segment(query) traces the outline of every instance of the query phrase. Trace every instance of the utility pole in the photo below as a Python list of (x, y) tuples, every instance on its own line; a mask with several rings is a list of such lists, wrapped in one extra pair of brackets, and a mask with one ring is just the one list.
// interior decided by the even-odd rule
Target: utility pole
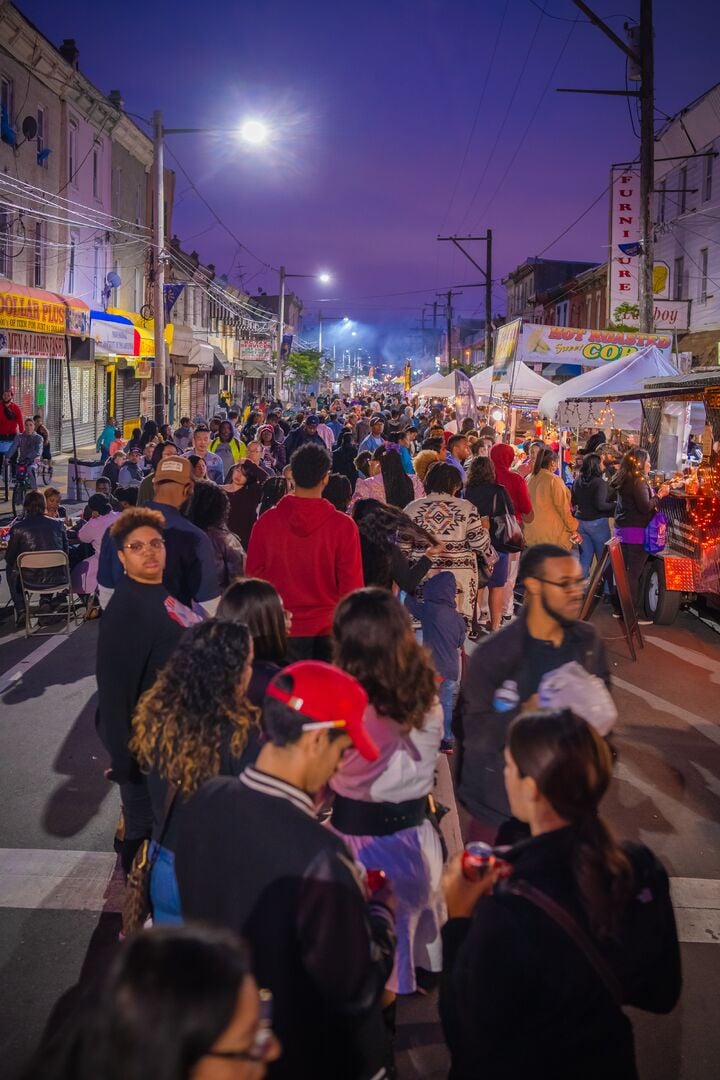
[[(485, 287), (485, 362), (487, 367), (491, 363), (492, 355), (492, 230), (488, 228), (485, 236), (467, 236), (463, 237), (453, 236), (437, 236), (438, 241), (451, 241), (483, 276)], [(484, 241), (486, 245), (486, 263), (484, 268), (479, 264), (462, 245), (460, 241)]]
[(445, 317), (446, 315), (446, 358), (449, 374), (452, 369), (452, 301), (453, 296), (462, 295), (462, 291), (454, 291), (450, 289), (445, 293), (438, 293), (437, 296), (444, 296), (446, 300)]
[(640, 183), (641, 195), (639, 272), (638, 277), (639, 329), (645, 333), (652, 332), (654, 321), (653, 265), (654, 259), (652, 217), (652, 196), (654, 185), (654, 52), (652, 0), (640, 0), (640, 18), (637, 50), (623, 40), (582, 0), (573, 0), (574, 4), (586, 15), (590, 22), (603, 32), (637, 68), (640, 74), (640, 90), (560, 90), (560, 92), (589, 93), (640, 98)]
[(165, 420), (166, 379), (164, 285), (164, 249), (165, 245), (164, 224), (164, 160), (162, 112), (156, 109), (153, 114), (154, 167), (155, 192), (154, 235), (155, 263), (154, 270), (154, 409), (156, 421), (159, 427)]

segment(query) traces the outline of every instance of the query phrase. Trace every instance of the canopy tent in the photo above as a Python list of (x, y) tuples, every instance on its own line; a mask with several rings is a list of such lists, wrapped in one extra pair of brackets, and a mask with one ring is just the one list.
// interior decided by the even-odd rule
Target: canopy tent
[(412, 394), (416, 394), (428, 397), (455, 397), (455, 372), (449, 374), (444, 376), (439, 373), (435, 373), (430, 376), (419, 383), (412, 386), (410, 392)]
[(537, 373), (521, 361), (515, 361), (510, 366), (505, 377), (496, 383), (492, 383), (493, 367), (488, 367), (472, 377), (470, 381), (479, 400), (486, 402), (491, 398), (500, 400), (507, 399), (513, 404), (536, 404), (555, 384)]
[[(554, 420), (560, 427), (615, 427), (636, 431), (640, 429), (642, 418), (642, 407), (638, 395), (644, 391), (647, 380), (656, 377), (677, 375), (677, 369), (656, 346), (648, 346), (626, 357), (606, 363), (604, 367), (591, 370), (549, 390), (540, 400), (538, 408), (541, 415)], [(605, 414), (601, 420), (600, 411), (607, 399), (617, 399), (611, 401), (612, 418)]]

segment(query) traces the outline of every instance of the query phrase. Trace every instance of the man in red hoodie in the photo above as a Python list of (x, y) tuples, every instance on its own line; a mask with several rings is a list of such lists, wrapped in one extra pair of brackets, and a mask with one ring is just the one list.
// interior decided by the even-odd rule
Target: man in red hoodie
[[(490, 448), (490, 457), (495, 468), (496, 482), (504, 487), (510, 496), (518, 523), (522, 525), (524, 521), (530, 521), (533, 517), (533, 511), (526, 480), (516, 472), (510, 471), (515, 457), (513, 446), (503, 443), (497, 443)], [(510, 554), (508, 579), (506, 584), (504, 615), (505, 620), (511, 618), (514, 612), (514, 589), (517, 577), (520, 555), (518, 552)]]
[(294, 494), (284, 496), (276, 506), (264, 513), (253, 527), (246, 560), (246, 575), (266, 579), (276, 588), (292, 618), (288, 648), (288, 660), (332, 660), (331, 625), (336, 604), (349, 592), (364, 586), (358, 528), (351, 518), (335, 509), (322, 495), (330, 474), (331, 458), (324, 446), (314, 443), (306, 443), (296, 450), (290, 461), (295, 487)]
[(23, 413), (13, 400), (14, 392), (10, 387), (3, 391), (0, 403), (0, 472), (3, 466), (5, 457), (12, 445), (16, 436), (24, 430), (24, 420)]

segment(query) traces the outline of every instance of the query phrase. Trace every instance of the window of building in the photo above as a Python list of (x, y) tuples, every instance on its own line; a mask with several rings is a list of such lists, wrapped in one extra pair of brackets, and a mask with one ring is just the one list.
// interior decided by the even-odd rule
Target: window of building
[(706, 303), (708, 296), (708, 271), (709, 249), (706, 247), (700, 250), (700, 271), (701, 275), (700, 286), (700, 300)]
[(712, 196), (712, 183), (713, 165), (714, 159), (711, 153), (708, 153), (708, 156), (704, 158), (705, 163), (704, 168), (703, 198), (706, 202), (710, 200)]
[(100, 301), (104, 280), (102, 261), (102, 246), (96, 243), (93, 248), (93, 297), (95, 301)]
[(679, 185), (680, 189), (679, 193), (680, 197), (679, 202), (680, 214), (685, 214), (687, 207), (687, 183), (688, 173), (687, 166), (683, 166), (680, 171), (680, 181)]
[(69, 252), (67, 280), (67, 290), (70, 295), (74, 295), (76, 283), (76, 267), (77, 237), (71, 233)]
[(45, 282), (45, 260), (44, 237), (44, 225), (40, 222), (36, 222), (33, 256), (33, 286), (40, 288), (44, 288)]
[(69, 182), (76, 186), (76, 172), (79, 166), (78, 153), (78, 124), (74, 121), (70, 119), (68, 131), (68, 178)]
[[(36, 115), (37, 128), (36, 143), (36, 150), (38, 157), (46, 147), (46, 117), (44, 108), (38, 107)], [(47, 169), (48, 167), (48, 160), (46, 156), (40, 163), (41, 167)]]
[(14, 83), (13, 79), (7, 76), (2, 76), (0, 79), (0, 106), (11, 127), (14, 119)]
[(674, 287), (673, 300), (682, 300), (684, 289), (684, 257), (675, 258), (674, 265)]
[(135, 197), (135, 203), (134, 218), (136, 226), (142, 224), (142, 213), (141, 211), (142, 205), (141, 184), (139, 182), (136, 184)]
[(12, 211), (0, 204), (0, 276), (12, 277), (12, 226), (13, 218)]
[(100, 153), (99, 148), (95, 146), (92, 153), (92, 175), (93, 197), (100, 200)]
[(661, 223), (665, 222), (666, 216), (666, 198), (667, 180), (663, 179), (660, 184), (658, 206), (658, 222)]
[(139, 267), (135, 267), (133, 273), (133, 310), (136, 312), (140, 312), (144, 302), (142, 283), (142, 274)]

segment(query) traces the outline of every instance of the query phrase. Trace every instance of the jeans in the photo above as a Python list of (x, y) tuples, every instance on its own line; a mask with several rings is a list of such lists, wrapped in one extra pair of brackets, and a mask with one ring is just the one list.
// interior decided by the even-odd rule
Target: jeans
[(610, 538), (609, 519), (605, 517), (587, 521), (579, 520), (578, 531), (582, 538), (582, 543), (579, 553), (581, 569), (584, 577), (589, 577), (593, 556), (597, 557), (598, 565), (603, 556), (604, 545)]
[(150, 879), (150, 896), (153, 914), (153, 925), (178, 925), (183, 923), (178, 886), (174, 868), (174, 853), (152, 841), (149, 850), (149, 859), (155, 858)]
[(109, 456), (109, 448), (104, 445), (100, 447), (100, 463), (103, 464), (108, 460)]
[(124, 836), (121, 849), (121, 861), (125, 875), (130, 872), (135, 854), (144, 840), (151, 838), (153, 822), (152, 807), (145, 777), (137, 782), (124, 782), (119, 785), (124, 821)]
[(631, 597), (637, 614), (642, 617), (640, 590), (640, 583), (644, 569), (649, 558), (649, 554), (641, 544), (630, 544), (622, 543), (622, 551), (628, 579)]
[(438, 694), (443, 711), (444, 728), (443, 735), (443, 740), (451, 740), (453, 737), (452, 726), (452, 720), (453, 710), (459, 681), (443, 678), (439, 685)]

